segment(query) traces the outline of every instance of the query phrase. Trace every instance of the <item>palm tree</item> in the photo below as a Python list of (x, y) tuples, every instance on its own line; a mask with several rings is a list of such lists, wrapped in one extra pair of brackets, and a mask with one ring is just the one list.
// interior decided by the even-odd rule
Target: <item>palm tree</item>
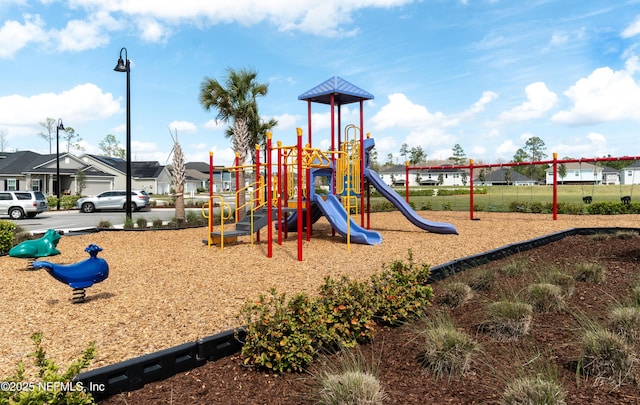
[[(221, 121), (226, 123), (233, 122), (224, 135), (231, 137), (233, 151), (238, 154), (239, 165), (244, 165), (248, 155), (255, 147), (255, 142), (260, 134), (254, 131), (260, 129), (260, 122), (257, 105), (257, 96), (266, 96), (268, 89), (268, 84), (256, 82), (257, 72), (251, 69), (244, 68), (237, 70), (227, 67), (227, 75), (222, 83), (215, 79), (208, 77), (201, 83), (200, 94), (200, 102), (207, 111), (213, 109), (217, 110), (216, 122)], [(244, 192), (238, 196), (238, 206), (243, 206), (245, 202)], [(240, 185), (244, 185), (244, 173), (240, 170), (237, 174)], [(244, 209), (238, 213), (240, 218), (244, 217)]]

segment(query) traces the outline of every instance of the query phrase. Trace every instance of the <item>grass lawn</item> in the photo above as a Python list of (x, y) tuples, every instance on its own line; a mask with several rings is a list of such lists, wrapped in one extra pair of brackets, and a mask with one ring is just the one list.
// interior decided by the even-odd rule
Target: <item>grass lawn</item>
[[(500, 212), (507, 211), (511, 202), (515, 201), (551, 203), (553, 199), (553, 189), (552, 185), (544, 186), (476, 186), (476, 190), (487, 189), (487, 194), (474, 193), (474, 203), (483, 210)], [(583, 196), (592, 196), (593, 202), (620, 202), (620, 196), (632, 196), (632, 202), (640, 197), (633, 197), (633, 185), (583, 185), (558, 185), (558, 202), (577, 204), (583, 204)], [(423, 209), (440, 210), (450, 209), (456, 211), (469, 210), (469, 202), (468, 187), (411, 187), (410, 190), (419, 189), (423, 190), (434, 189), (460, 189), (461, 194), (446, 196), (410, 196), (410, 201), (418, 211)], [(371, 197), (371, 205), (385, 202), (385, 197)], [(404, 187), (394, 189), (404, 195)], [(462, 194), (463, 190), (468, 194)]]

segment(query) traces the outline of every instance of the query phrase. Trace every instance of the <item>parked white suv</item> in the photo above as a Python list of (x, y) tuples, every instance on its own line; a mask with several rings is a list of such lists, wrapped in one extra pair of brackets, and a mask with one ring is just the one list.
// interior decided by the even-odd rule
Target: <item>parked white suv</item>
[(2, 191), (0, 194), (0, 215), (9, 215), (11, 219), (18, 220), (25, 217), (32, 218), (39, 214), (48, 210), (48, 205), (47, 200), (43, 193), (34, 191)]
[[(75, 208), (85, 213), (91, 213), (97, 210), (122, 210), (126, 209), (126, 191), (122, 190), (112, 190), (103, 192), (95, 196), (89, 197), (84, 197), (77, 200)], [(131, 190), (131, 202), (133, 211), (141, 210), (150, 207), (150, 198), (146, 191), (142, 190)]]

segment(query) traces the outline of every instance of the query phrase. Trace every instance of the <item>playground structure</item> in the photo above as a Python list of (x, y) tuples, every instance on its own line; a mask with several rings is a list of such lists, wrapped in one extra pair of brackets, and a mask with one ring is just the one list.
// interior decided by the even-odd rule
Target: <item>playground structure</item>
[[(277, 228), (277, 243), (281, 245), (288, 232), (296, 231), (298, 244), (298, 261), (302, 260), (303, 230), (308, 242), (311, 236), (313, 223), (323, 216), (330, 222), (333, 233), (337, 232), (346, 239), (348, 251), (352, 242), (373, 245), (381, 243), (383, 239), (378, 232), (370, 230), (369, 202), (371, 185), (397, 207), (408, 220), (421, 229), (440, 234), (458, 234), (452, 224), (429, 221), (421, 217), (369, 167), (369, 154), (375, 143), (368, 133), (365, 139), (363, 128), (363, 102), (374, 97), (370, 94), (335, 76), (298, 97), (308, 102), (308, 138), (305, 146), (302, 142), (303, 129), (297, 128), (297, 143), (286, 147), (280, 141), (273, 145), (271, 133), (267, 133), (265, 150), (266, 162), (262, 168), (260, 158), (260, 147), (256, 145), (255, 165), (240, 166), (237, 157), (235, 166), (226, 169), (234, 172), (251, 170), (255, 175), (255, 181), (245, 186), (239, 184), (236, 174), (236, 205), (235, 212), (236, 226), (234, 230), (226, 230), (223, 222), (231, 216), (221, 196), (214, 196), (211, 189), (209, 201), (202, 209), (209, 222), (207, 246), (218, 243), (223, 250), (225, 241), (236, 241), (238, 236), (250, 235), (260, 242), (260, 229), (267, 226), (267, 256), (272, 258), (273, 230)], [(331, 105), (331, 148), (327, 151), (312, 147), (311, 102)], [(359, 101), (360, 109), (360, 125), (347, 125), (342, 135), (340, 106)], [(220, 227), (216, 232), (213, 228), (213, 206), (220, 199)], [(210, 180), (213, 176), (213, 155), (210, 154)], [(321, 191), (319, 187), (320, 183), (326, 183), (327, 188)], [(250, 195), (243, 204), (240, 195)], [(241, 211), (247, 211), (246, 218), (241, 218)], [(276, 154), (277, 164), (271, 162)], [(336, 106), (338, 111), (336, 124)]]
[[(475, 164), (473, 159), (470, 159), (469, 165), (446, 165), (450, 169), (469, 169), (469, 209), (470, 219), (473, 220), (479, 219), (474, 216), (474, 194), (475, 190), (474, 179), (474, 170), (486, 168), (543, 165), (551, 165), (553, 177), (552, 187), (552, 192), (553, 220), (557, 220), (558, 210), (558, 167), (563, 164), (570, 163), (590, 163), (620, 161), (637, 161), (640, 156), (605, 157), (597, 158), (563, 159), (557, 159), (557, 153), (553, 153), (553, 159), (549, 160), (525, 162), (514, 162), (490, 164)], [(440, 169), (444, 166), (439, 165), (435, 166), (410, 166), (407, 161), (405, 165), (405, 179), (409, 179), (409, 172), (412, 170), (435, 170)], [(630, 204), (632, 197), (634, 180), (631, 181), (631, 190), (629, 195), (621, 195), (620, 199), (623, 204)], [(593, 194), (594, 188), (592, 187), (591, 195), (584, 195), (583, 191), (582, 202), (589, 205), (593, 200)], [(409, 203), (409, 181), (405, 181), (405, 188), (406, 202)], [(582, 169), (579, 174), (582, 176)]]
[(90, 255), (89, 259), (84, 260), (76, 263), (67, 265), (51, 263), (46, 261), (35, 261), (31, 264), (35, 270), (44, 268), (52, 277), (61, 282), (70, 286), (73, 290), (72, 303), (82, 303), (86, 301), (86, 289), (96, 283), (104, 281), (109, 275), (109, 267), (107, 261), (96, 256), (103, 249), (94, 244), (90, 244), (85, 250)]
[(59, 233), (52, 229), (48, 229), (42, 237), (37, 239), (24, 241), (10, 249), (9, 256), (13, 257), (33, 259), (43, 257), (51, 256), (60, 254), (60, 252), (57, 248), (57, 245), (61, 237)]

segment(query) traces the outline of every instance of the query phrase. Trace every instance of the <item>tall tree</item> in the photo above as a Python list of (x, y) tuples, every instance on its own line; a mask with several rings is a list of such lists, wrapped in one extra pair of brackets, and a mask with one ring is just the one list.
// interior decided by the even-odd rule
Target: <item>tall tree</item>
[[(543, 140), (537, 136), (533, 136), (526, 141), (524, 149), (528, 154), (529, 162), (540, 161), (547, 157), (546, 150), (546, 146)], [(525, 171), (528, 173), (523, 173), (538, 181), (544, 181), (546, 177), (545, 169), (549, 166), (547, 165), (536, 165), (528, 167), (530, 169)]]
[(44, 121), (39, 122), (39, 125), (44, 128), (45, 132), (39, 132), (37, 135), (49, 143), (49, 154), (53, 153), (52, 152), (52, 142), (55, 137), (55, 133), (57, 122), (54, 118), (47, 117)]
[(79, 151), (83, 151), (84, 149), (79, 143), (83, 139), (75, 131), (75, 129), (71, 127), (65, 127), (64, 132), (62, 136), (66, 144), (67, 153), (69, 153), (72, 148)]
[(416, 146), (418, 147), (412, 147), (409, 152), (409, 161), (411, 165), (415, 165), (421, 162), (426, 161), (427, 155), (421, 146)]
[[(257, 97), (266, 95), (268, 91), (268, 84), (257, 82), (257, 72), (251, 69), (243, 68), (236, 70), (227, 67), (227, 74), (222, 83), (215, 79), (208, 77), (201, 83), (200, 92), (200, 102), (207, 111), (213, 109), (217, 111), (216, 120), (232, 124), (229, 131), (225, 131), (225, 135), (231, 137), (233, 150), (238, 154), (239, 165), (244, 165), (248, 155), (255, 146), (254, 139), (252, 135), (252, 126), (260, 122), (257, 104)], [(245, 196), (243, 192), (238, 196), (239, 206), (243, 206), (245, 202)], [(244, 185), (244, 172), (237, 173), (240, 184)], [(245, 210), (240, 210), (239, 217), (244, 217)]]
[(409, 159), (407, 157), (410, 153), (409, 147), (407, 143), (403, 143), (400, 148), (400, 155), (403, 157), (405, 162)]
[(462, 165), (466, 164), (467, 159), (464, 151), (460, 144), (455, 144), (453, 148), (452, 149), (452, 156), (447, 159), (451, 160), (455, 165)]
[(99, 149), (103, 152), (104, 156), (112, 157), (125, 158), (126, 156), (126, 152), (124, 148), (120, 144), (115, 136), (111, 134), (107, 134), (103, 140), (99, 142)]
[(392, 152), (387, 154), (387, 159), (384, 165), (390, 167), (394, 165), (394, 161)]

